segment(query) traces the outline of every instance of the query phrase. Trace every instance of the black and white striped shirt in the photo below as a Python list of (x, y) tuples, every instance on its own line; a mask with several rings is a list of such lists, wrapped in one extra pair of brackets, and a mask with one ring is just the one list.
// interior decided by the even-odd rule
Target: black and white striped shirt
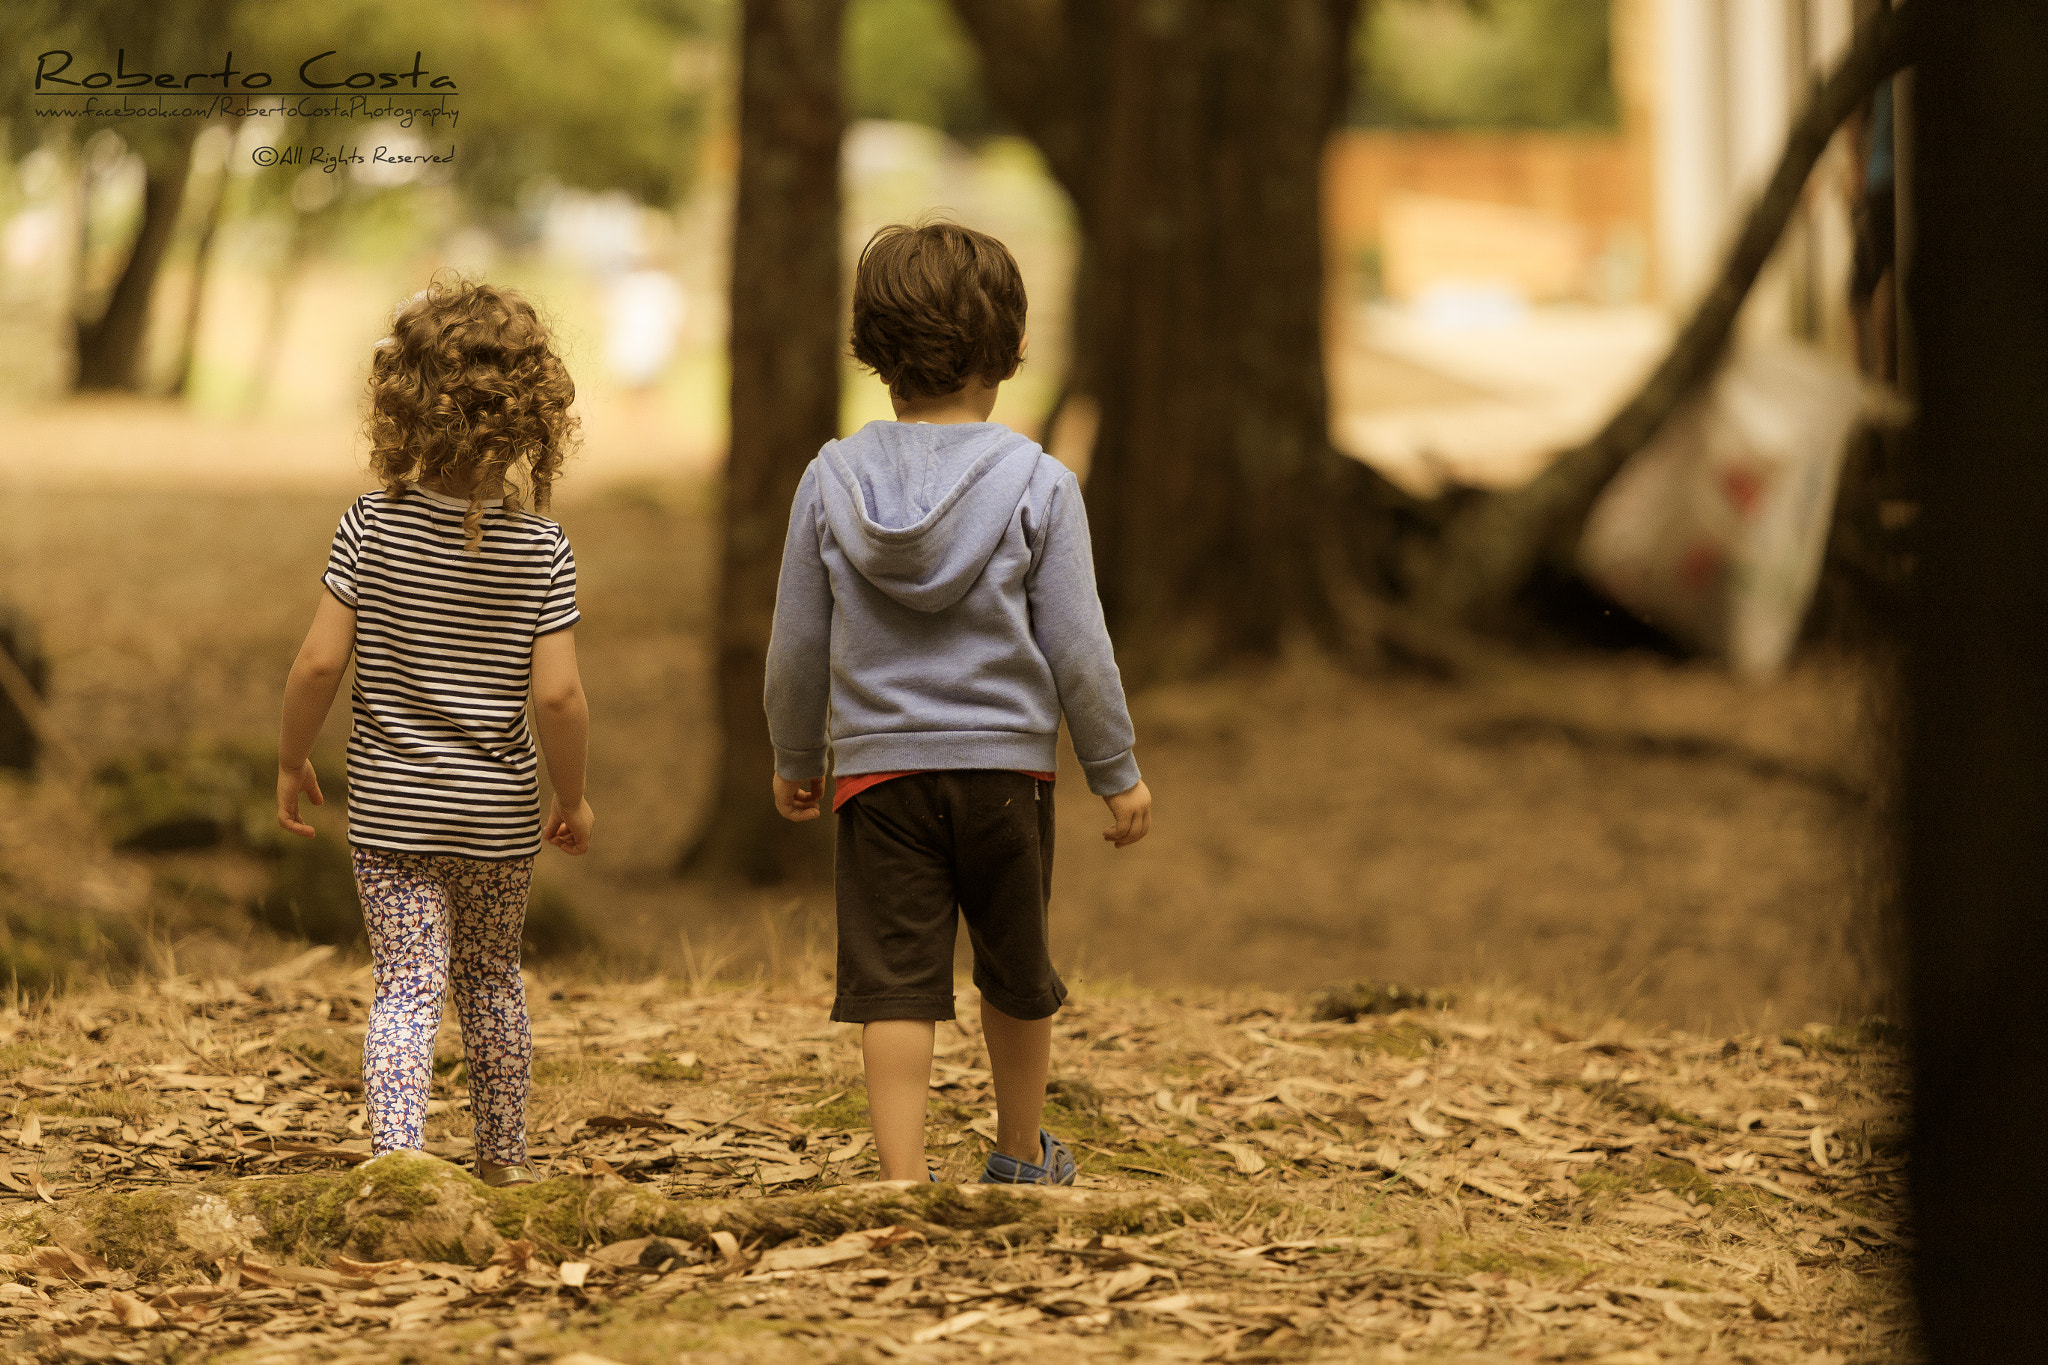
[(323, 584), (357, 614), (353, 720), (348, 747), (348, 816), (351, 844), (381, 849), (498, 859), (532, 855), (539, 850), (537, 754), (526, 716), (534, 638), (575, 624), (575, 567), (568, 540), (559, 525), (535, 514), (507, 512), (498, 500), (486, 501), (480, 554), (464, 550), (466, 502), (414, 486), (395, 498), (381, 491), (360, 496), (340, 520)]

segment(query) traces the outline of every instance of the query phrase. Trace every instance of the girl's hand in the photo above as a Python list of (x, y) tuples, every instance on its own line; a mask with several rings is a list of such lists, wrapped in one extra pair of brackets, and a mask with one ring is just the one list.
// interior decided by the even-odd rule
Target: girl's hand
[(313, 805), (324, 805), (324, 799), (313, 767), (309, 758), (296, 769), (279, 768), (277, 788), (277, 817), (279, 825), (288, 832), (311, 838), (316, 834), (315, 828), (299, 819), (299, 800), (302, 793), (309, 797)]
[(779, 774), (773, 777), (774, 800), (778, 811), (784, 818), (800, 822), (818, 818), (822, 813), (819, 804), (823, 786), (823, 777), (812, 778), (800, 783), (782, 778)]
[(1138, 842), (1150, 831), (1151, 797), (1148, 787), (1141, 781), (1127, 791), (1103, 798), (1108, 806), (1115, 823), (1104, 834), (1104, 838), (1120, 849)]
[(579, 856), (588, 851), (595, 818), (587, 799), (580, 799), (573, 810), (565, 808), (560, 796), (552, 799), (550, 813), (542, 833), (545, 839), (569, 855)]

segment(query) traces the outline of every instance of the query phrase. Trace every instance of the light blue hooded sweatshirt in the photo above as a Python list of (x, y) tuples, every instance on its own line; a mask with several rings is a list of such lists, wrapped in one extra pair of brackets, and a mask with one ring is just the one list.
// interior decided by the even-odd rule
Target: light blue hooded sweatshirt
[(798, 782), (823, 775), (829, 749), (837, 774), (972, 768), (1054, 771), (1061, 712), (1092, 793), (1119, 794), (1139, 782), (1132, 727), (1095, 585), (1088, 527), (1077, 478), (1034, 442), (997, 423), (935, 424), (876, 421), (824, 447), (800, 480), (789, 525), (766, 664), (765, 706), (779, 776)]

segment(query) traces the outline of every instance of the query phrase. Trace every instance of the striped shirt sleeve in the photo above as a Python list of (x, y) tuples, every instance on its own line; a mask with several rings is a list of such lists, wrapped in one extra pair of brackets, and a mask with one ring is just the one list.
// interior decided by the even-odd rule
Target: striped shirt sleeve
[(574, 559), (566, 534), (558, 534), (553, 557), (550, 584), (535, 627), (535, 636), (552, 633), (573, 626), (581, 617), (576, 602), (576, 575)]
[(327, 567), (321, 580), (340, 602), (352, 608), (358, 607), (357, 587), (357, 565), (363, 534), (363, 501), (359, 499), (352, 503), (342, 516), (335, 535)]

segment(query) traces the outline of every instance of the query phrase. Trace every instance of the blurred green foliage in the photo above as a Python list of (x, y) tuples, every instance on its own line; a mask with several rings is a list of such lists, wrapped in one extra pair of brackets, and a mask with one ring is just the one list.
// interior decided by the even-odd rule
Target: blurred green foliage
[[(547, 181), (595, 191), (620, 189), (649, 204), (669, 205), (690, 187), (722, 74), (720, 62), (736, 0), (442, 0), (431, 6), (392, 0), (298, 0), (250, 8), (242, 31), (251, 51), (294, 69), (302, 58), (333, 48), (333, 70), (407, 70), (416, 51), (429, 72), (454, 76), (460, 93), (446, 102), (460, 114), (455, 126), (416, 124), (414, 130), (427, 144), (456, 143), (455, 183), (472, 206), (509, 211), (531, 185)], [(324, 128), (302, 119), (291, 132), (299, 142), (359, 137), (366, 127)], [(279, 167), (280, 179), (299, 172)]]
[[(688, 190), (729, 63), (726, 54), (738, 0), (440, 0), (432, 5), (376, 0), (9, 0), (0, 10), (0, 124), (10, 159), (48, 138), (79, 138), (110, 128), (146, 159), (158, 155), (158, 145), (198, 131), (198, 119), (38, 119), (35, 110), (58, 102), (33, 98), (34, 54), (58, 47), (76, 53), (75, 73), (110, 68), (121, 50), (130, 69), (213, 72), (231, 49), (239, 71), (268, 70), (279, 90), (298, 89), (300, 62), (331, 50), (323, 75), (409, 70), (416, 51), (429, 74), (454, 76), (459, 94), (446, 102), (460, 113), (457, 125), (414, 125), (427, 145), (456, 141), (455, 184), (472, 206), (509, 211), (535, 182), (626, 192), (650, 204), (667, 205)], [(370, 119), (294, 118), (261, 121), (279, 146), (349, 144), (375, 137)], [(283, 202), (304, 166), (280, 165), (259, 175), (254, 207)], [(413, 94), (405, 87), (372, 94)]]
[(1616, 125), (1616, 100), (1612, 81), (1609, 0), (1378, 0), (1360, 24), (1350, 123), (1369, 127), (1609, 129)]
[(851, 0), (847, 11), (844, 44), (846, 99), (849, 116), (856, 119), (885, 119), (915, 122), (938, 128), (960, 140), (973, 144), (999, 131), (1001, 126), (984, 92), (978, 56), (946, 0)]

